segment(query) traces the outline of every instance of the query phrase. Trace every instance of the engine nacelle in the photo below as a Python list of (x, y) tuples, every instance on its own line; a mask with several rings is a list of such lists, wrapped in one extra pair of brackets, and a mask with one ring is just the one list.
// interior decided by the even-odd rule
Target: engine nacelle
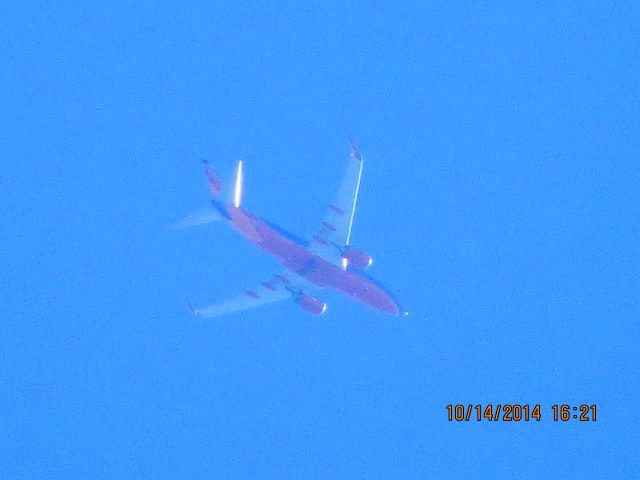
[(355, 268), (363, 270), (369, 267), (373, 262), (373, 258), (366, 253), (360, 250), (353, 248), (349, 247), (345, 249), (342, 255), (342, 259), (346, 260), (347, 264)]
[(319, 315), (323, 314), (326, 310), (326, 304), (319, 299), (313, 296), (303, 293), (298, 296), (296, 302), (301, 308), (310, 313), (314, 315)]

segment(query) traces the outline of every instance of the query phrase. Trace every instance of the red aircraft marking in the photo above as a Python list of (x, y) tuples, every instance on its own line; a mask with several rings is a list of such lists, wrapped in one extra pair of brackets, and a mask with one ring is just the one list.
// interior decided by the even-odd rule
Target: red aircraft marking
[[(240, 207), (228, 207), (232, 224), (240, 233), (259, 247), (279, 259), (284, 266), (305, 278), (319, 287), (330, 287), (342, 292), (375, 309), (396, 315), (399, 313), (399, 306), (387, 292), (368, 278), (351, 271), (346, 271), (314, 254), (293, 240), (276, 231), (260, 219), (254, 216)], [(255, 293), (245, 290), (247, 295), (257, 298)], [(282, 276), (276, 274), (276, 278), (283, 279), (288, 283)]]
[(205, 172), (211, 191), (214, 196), (219, 196), (221, 189), (221, 185), (219, 181), (211, 169), (207, 166), (205, 166)]

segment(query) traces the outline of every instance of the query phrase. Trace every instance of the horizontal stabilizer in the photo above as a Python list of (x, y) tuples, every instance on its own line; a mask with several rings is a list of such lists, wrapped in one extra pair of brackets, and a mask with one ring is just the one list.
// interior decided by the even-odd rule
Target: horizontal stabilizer
[(179, 219), (173, 223), (171, 227), (174, 229), (179, 229), (201, 225), (219, 220), (222, 218), (221, 213), (210, 207), (205, 210), (193, 213)]

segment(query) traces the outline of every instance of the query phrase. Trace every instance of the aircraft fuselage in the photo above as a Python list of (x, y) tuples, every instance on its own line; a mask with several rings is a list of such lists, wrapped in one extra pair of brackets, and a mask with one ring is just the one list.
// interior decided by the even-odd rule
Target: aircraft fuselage
[(377, 310), (395, 315), (399, 313), (399, 307), (391, 295), (370, 279), (356, 271), (344, 270), (309, 251), (303, 244), (281, 229), (257, 217), (240, 207), (229, 205), (223, 206), (219, 204), (215, 206), (223, 212), (235, 230), (257, 246), (278, 259), (286, 268), (299, 275), (321, 288), (332, 288), (345, 294), (366, 305)]

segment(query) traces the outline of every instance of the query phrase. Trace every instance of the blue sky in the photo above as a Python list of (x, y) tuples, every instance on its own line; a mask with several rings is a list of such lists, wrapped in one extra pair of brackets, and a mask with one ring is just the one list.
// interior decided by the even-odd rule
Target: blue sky
[[(633, 2), (518, 2), (513, 7), (485, 2), (196, 2), (160, 6), (152, 3), (101, 7), (71, 2), (4, 5), (0, 40), (0, 219), (0, 474), (1, 478), (582, 478), (631, 477), (640, 442), (635, 424), (638, 389), (638, 220), (640, 212), (638, 151), (639, 9)], [(244, 206), (303, 236), (314, 234), (344, 170), (349, 134), (357, 140), (366, 162), (352, 242), (376, 258), (371, 271), (413, 313), (407, 318), (385, 317), (327, 291), (328, 314), (315, 319), (289, 302), (205, 323), (188, 315), (187, 301), (201, 305), (233, 294), (277, 269), (276, 263), (221, 224), (177, 232), (167, 229), (173, 219), (206, 205), (208, 192), (198, 160), (207, 159), (223, 174), (241, 157), (246, 160)], [(446, 404), (541, 404), (541, 422), (447, 422)], [(596, 423), (553, 422), (551, 404), (597, 404)]]

